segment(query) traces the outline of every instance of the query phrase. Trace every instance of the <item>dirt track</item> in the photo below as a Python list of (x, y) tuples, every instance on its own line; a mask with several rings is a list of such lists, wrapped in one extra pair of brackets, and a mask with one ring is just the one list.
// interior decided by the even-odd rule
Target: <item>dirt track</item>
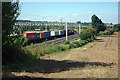
[(82, 48), (72, 49), (68, 51), (63, 52), (63, 53), (48, 55), (44, 56), (43, 58), (39, 60), (35, 60), (32, 64), (25, 67), (23, 69), (16, 72), (17, 71), (13, 71), (12, 74), (16, 76), (23, 76), (48, 78), (117, 78), (118, 76), (118, 40), (118, 36), (116, 33), (116, 35), (100, 37), (98, 38), (100, 39), (94, 42), (90, 43)]

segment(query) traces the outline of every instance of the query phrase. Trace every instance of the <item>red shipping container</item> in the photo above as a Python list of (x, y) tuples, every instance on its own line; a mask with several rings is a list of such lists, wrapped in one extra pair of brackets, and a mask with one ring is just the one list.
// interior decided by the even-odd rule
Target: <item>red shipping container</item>
[(36, 38), (36, 33), (23, 33), (23, 36), (27, 38), (29, 40), (35, 40)]
[(70, 29), (68, 29), (68, 36), (70, 33)]
[[(67, 33), (69, 36), (70, 32), (70, 29), (67, 29)], [(64, 36), (66, 33), (66, 29), (64, 29)]]

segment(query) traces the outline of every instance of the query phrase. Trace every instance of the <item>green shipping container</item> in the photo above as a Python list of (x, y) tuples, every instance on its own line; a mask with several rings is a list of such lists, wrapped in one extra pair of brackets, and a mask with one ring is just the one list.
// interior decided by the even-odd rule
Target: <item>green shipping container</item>
[(36, 39), (40, 39), (40, 33), (36, 33)]

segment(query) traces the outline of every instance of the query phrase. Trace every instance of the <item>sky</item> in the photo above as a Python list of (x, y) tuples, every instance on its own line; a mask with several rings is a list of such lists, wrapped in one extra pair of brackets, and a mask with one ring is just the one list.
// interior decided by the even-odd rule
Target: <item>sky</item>
[(100, 18), (104, 23), (111, 23), (115, 24), (118, 23), (118, 2), (22, 2), (21, 5), (21, 14), (18, 19), (20, 20), (24, 20), (41, 21), (52, 21), (50, 22), (54, 21), (61, 22), (61, 18), (63, 22), (74, 22), (78, 21), (85, 22), (91, 22), (91, 18), (94, 14)]

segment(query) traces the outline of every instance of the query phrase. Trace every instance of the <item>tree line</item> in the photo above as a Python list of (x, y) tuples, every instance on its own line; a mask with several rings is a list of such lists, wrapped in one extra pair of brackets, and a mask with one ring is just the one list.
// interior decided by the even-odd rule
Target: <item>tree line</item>
[(97, 35), (110, 35), (114, 33), (115, 32), (116, 32), (120, 31), (120, 24), (116, 24), (112, 27), (107, 26), (103, 23), (101, 19), (100, 19), (95, 15), (94, 14), (91, 18), (92, 23), (91, 21), (91, 27), (87, 28), (82, 30), (79, 36), (80, 38), (80, 39), (84, 40), (88, 40), (89, 41), (95, 39)]

